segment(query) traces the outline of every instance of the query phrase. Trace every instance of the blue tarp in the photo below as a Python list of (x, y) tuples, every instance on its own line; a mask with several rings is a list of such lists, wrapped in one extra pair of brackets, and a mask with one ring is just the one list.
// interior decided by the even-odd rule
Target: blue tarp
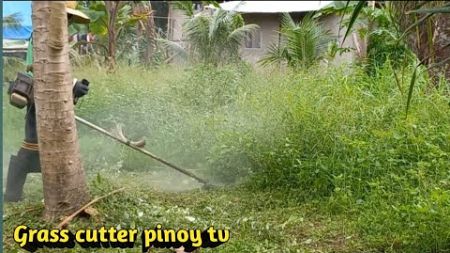
[(4, 28), (3, 31), (3, 39), (18, 40), (28, 40), (31, 36), (32, 31), (32, 27), (31, 26), (27, 26), (27, 27), (24, 26), (17, 29), (15, 28)]
[(31, 1), (3, 1), (3, 17), (16, 13), (19, 13), (21, 20), (21, 28), (17, 29), (11, 28), (3, 28), (3, 38), (13, 40), (25, 40), (30, 38), (32, 30), (32, 22), (31, 18), (32, 12), (31, 5)]

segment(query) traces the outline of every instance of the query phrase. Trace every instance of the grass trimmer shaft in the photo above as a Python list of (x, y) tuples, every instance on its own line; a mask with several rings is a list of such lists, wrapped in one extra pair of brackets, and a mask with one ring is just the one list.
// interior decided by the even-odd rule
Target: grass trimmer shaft
[(105, 135), (110, 137), (115, 140), (125, 145), (146, 155), (157, 161), (178, 171), (190, 177), (195, 179), (206, 186), (206, 187), (211, 186), (207, 181), (197, 176), (191, 172), (177, 166), (159, 157), (158, 157), (147, 150), (144, 149), (144, 148), (133, 145), (130, 141), (126, 141), (116, 136), (104, 129), (84, 119), (77, 116), (75, 116), (75, 119), (79, 122)]

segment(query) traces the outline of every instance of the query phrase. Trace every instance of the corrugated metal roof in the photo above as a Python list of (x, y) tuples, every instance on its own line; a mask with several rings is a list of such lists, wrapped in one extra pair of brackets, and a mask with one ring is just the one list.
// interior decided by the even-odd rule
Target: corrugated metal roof
[(242, 13), (269, 13), (300, 12), (304, 12), (315, 11), (319, 10), (332, 3), (334, 1), (228, 1), (230, 2), (221, 3), (220, 5), (222, 9), (229, 11), (234, 11)]

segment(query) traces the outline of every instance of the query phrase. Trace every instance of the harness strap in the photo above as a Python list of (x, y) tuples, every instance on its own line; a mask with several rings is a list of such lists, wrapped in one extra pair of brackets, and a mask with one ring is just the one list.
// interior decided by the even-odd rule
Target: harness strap
[(25, 141), (24, 140), (21, 147), (28, 150), (35, 151), (39, 151), (39, 148), (37, 143), (29, 143)]

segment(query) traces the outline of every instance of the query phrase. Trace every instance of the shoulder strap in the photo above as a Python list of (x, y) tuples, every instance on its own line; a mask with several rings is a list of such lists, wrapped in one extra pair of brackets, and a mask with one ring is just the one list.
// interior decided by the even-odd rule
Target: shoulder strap
[(32, 34), (29, 40), (26, 56), (26, 65), (29, 66), (27, 65), (32, 65), (33, 63), (33, 47)]

